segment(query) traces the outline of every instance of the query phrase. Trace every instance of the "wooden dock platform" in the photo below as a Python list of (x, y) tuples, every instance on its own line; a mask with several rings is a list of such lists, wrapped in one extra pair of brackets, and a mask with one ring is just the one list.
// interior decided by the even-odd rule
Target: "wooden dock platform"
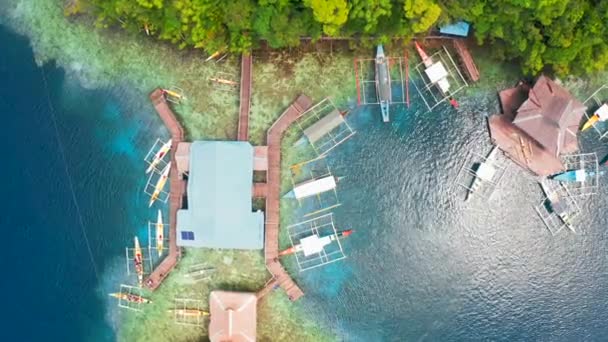
[(170, 183), (169, 208), (169, 253), (147, 278), (144, 285), (151, 290), (155, 290), (167, 276), (178, 262), (181, 252), (176, 243), (176, 221), (177, 211), (182, 207), (182, 203), (185, 191), (185, 183), (178, 171), (175, 156), (178, 144), (184, 140), (184, 130), (169, 106), (161, 89), (156, 89), (150, 94), (150, 98), (158, 114), (169, 131), (171, 135), (172, 143), (171, 156)]
[(239, 117), (237, 137), (238, 141), (249, 141), (249, 115), (251, 103), (252, 73), (252, 55), (250, 54), (243, 54), (241, 58), (241, 69), (240, 92), (240, 102)]
[(285, 290), (290, 300), (294, 301), (304, 295), (303, 291), (296, 284), (279, 262), (279, 237), (280, 215), (280, 196), (281, 174), (281, 140), (284, 132), (289, 126), (302, 116), (303, 113), (312, 106), (312, 100), (308, 97), (304, 95), (300, 95), (283, 113), (274, 123), (267, 132), (268, 158), (267, 185), (266, 210), (265, 245), (265, 254), (266, 266), (276, 282)]
[(453, 42), (454, 47), (465, 70), (471, 81), (476, 82), (480, 79), (480, 74), (474, 62), (473, 58), (468, 49), (464, 40), (460, 39), (454, 39)]

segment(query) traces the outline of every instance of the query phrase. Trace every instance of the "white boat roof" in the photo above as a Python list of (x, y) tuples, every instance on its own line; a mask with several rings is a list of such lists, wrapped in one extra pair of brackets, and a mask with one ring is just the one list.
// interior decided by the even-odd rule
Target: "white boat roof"
[(586, 179), (586, 172), (584, 169), (580, 169), (575, 171), (575, 175), (576, 181), (580, 182), (584, 182)]
[(484, 181), (491, 181), (494, 176), (496, 172), (496, 169), (491, 165), (487, 163), (481, 163), (478, 168), (476, 172), (477, 177)]
[(437, 62), (425, 69), (425, 72), (429, 78), (430, 82), (432, 83), (436, 83), (441, 80), (447, 77), (448, 73), (444, 66), (443, 66), (442, 62)]
[(293, 190), (294, 195), (296, 199), (300, 199), (318, 194), (334, 189), (336, 186), (336, 182), (334, 176), (328, 176), (326, 177), (309, 181), (296, 185)]
[(307, 256), (319, 253), (322, 251), (324, 246), (328, 245), (331, 241), (330, 237), (328, 236), (321, 238), (315, 234), (302, 239), (300, 241), (304, 255)]
[(598, 116), (600, 120), (600, 121), (604, 121), (608, 119), (608, 104), (604, 104), (598, 108), (595, 112), (594, 114)]
[(443, 93), (447, 93), (449, 91), (450, 85), (446, 77), (436, 82), (439, 87)]

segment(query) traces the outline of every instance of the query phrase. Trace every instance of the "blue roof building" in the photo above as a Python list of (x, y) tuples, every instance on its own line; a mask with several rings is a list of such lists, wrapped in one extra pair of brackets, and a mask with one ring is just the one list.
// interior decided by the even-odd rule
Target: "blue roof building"
[(199, 247), (229, 249), (262, 249), (264, 240), (264, 216), (261, 211), (252, 212), (253, 159), (254, 153), (253, 147), (247, 142), (203, 141), (195, 141), (190, 145), (189, 160), (189, 172), (187, 190), (188, 208), (177, 211), (177, 245), (187, 247)]
[(467, 37), (469, 33), (470, 25), (470, 24), (464, 21), (459, 21), (457, 22), (452, 24), (446, 25), (440, 27), (440, 32), (441, 34), (445, 34), (463, 37)]

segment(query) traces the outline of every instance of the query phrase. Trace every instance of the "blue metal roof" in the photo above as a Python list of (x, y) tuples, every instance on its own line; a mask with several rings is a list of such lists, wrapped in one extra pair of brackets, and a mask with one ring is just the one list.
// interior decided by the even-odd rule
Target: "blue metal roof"
[(446, 34), (464, 37), (467, 37), (469, 33), (470, 24), (466, 22), (462, 21), (458, 21), (458, 22), (440, 27), (440, 33), (442, 34)]
[(188, 209), (177, 211), (177, 242), (178, 246), (234, 249), (262, 249), (264, 236), (264, 219), (262, 211), (252, 213), (253, 147), (247, 142), (197, 141), (191, 144), (190, 151), (190, 166), (187, 189), (188, 203)]

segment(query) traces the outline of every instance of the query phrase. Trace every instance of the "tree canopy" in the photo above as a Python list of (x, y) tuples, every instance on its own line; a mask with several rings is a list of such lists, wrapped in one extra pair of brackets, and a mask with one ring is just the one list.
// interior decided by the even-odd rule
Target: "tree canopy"
[(130, 31), (142, 31), (184, 47), (202, 48), (208, 53), (219, 51), (243, 52), (252, 49), (263, 39), (273, 48), (297, 46), (303, 36), (317, 39), (323, 36), (334, 37), (371, 37), (383, 42), (394, 37), (407, 39), (425, 34), (440, 24), (464, 19), (473, 25), (475, 36), (479, 44), (491, 44), (493, 53), (500, 59), (519, 60), (525, 73), (533, 74), (549, 67), (558, 74), (580, 74), (603, 70), (608, 62), (608, 44), (604, 38), (608, 33), (608, 0), (351, 0), (87, 0), (102, 26), (119, 25)]

